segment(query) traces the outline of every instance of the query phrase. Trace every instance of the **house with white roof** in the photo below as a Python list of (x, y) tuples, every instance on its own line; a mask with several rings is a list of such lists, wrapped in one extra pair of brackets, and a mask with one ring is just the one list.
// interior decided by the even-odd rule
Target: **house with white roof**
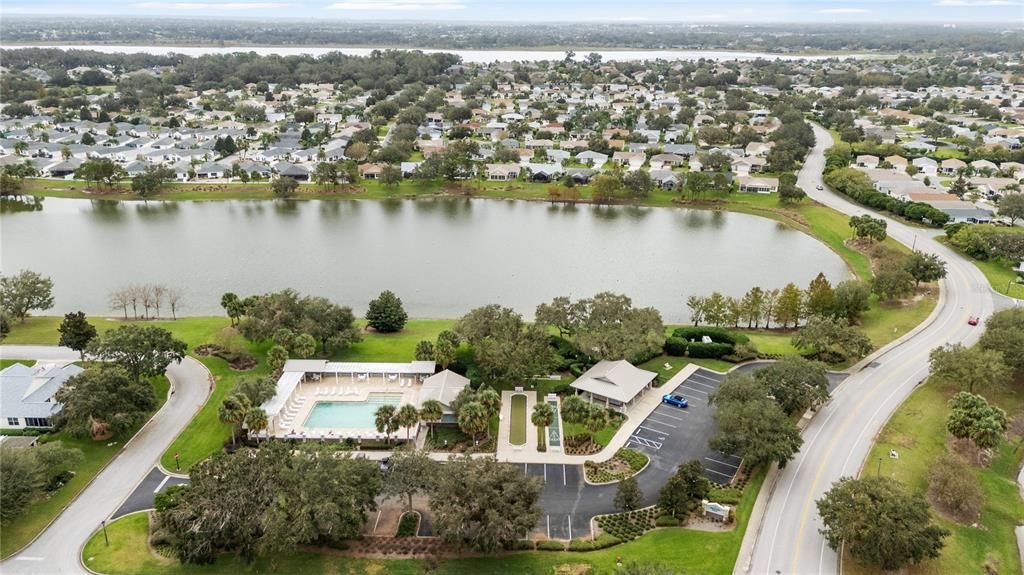
[(653, 372), (641, 369), (624, 360), (613, 361), (602, 360), (585, 372), (569, 386), (591, 403), (603, 403), (606, 407), (624, 411), (632, 405), (634, 401), (651, 388), (657, 374)]
[(422, 408), (424, 402), (431, 400), (438, 401), (442, 407), (442, 416), (441, 423), (457, 423), (457, 415), (451, 407), (451, 405), (460, 392), (470, 384), (470, 379), (446, 369), (425, 379), (419, 389), (417, 407)]
[(0, 425), (6, 428), (20, 429), (29, 428), (48, 429), (52, 427), (51, 418), (61, 410), (61, 405), (54, 400), (54, 396), (70, 378), (83, 372), (83, 368), (73, 364), (61, 366), (53, 364), (38, 364), (31, 366), (16, 362), (0, 372)]

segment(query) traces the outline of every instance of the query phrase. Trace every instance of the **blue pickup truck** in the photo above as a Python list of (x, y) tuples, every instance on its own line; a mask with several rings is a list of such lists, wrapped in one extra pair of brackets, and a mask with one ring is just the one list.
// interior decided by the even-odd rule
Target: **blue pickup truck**
[(666, 404), (681, 408), (685, 408), (688, 407), (688, 400), (680, 395), (667, 394), (662, 397), (662, 402)]

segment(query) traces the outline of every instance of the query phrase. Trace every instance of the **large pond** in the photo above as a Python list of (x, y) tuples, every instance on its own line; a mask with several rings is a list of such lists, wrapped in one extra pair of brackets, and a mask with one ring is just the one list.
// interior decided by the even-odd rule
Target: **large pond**
[[(305, 55), (320, 56), (329, 52), (336, 52), (356, 56), (365, 56), (380, 48), (357, 47), (289, 46), (258, 46), (244, 47), (109, 45), (34, 45), (30, 47), (55, 48), (70, 50), (91, 50), (107, 53), (142, 53), (160, 55), (175, 53), (194, 57), (210, 54), (224, 54), (240, 52), (253, 52), (260, 55)], [(833, 55), (814, 55), (712, 50), (581, 50), (576, 51), (576, 59), (581, 60), (592, 52), (600, 53), (604, 61), (644, 61), (660, 59), (671, 60), (692, 60), (705, 59), (719, 61), (747, 61), (761, 58), (771, 60), (817, 60), (838, 57)], [(515, 61), (532, 62), (564, 59), (566, 51), (548, 50), (502, 49), (480, 50), (450, 49), (418, 49), (426, 53), (444, 52), (459, 55), (464, 63), (483, 63)], [(878, 58), (878, 55), (858, 54), (844, 54), (842, 58)], [(15, 49), (27, 46), (9, 45), (0, 45), (4, 49)]]
[(368, 301), (383, 289), (393, 290), (402, 298), (411, 317), (456, 318), (476, 306), (499, 302), (531, 317), (536, 305), (560, 295), (586, 297), (605, 290), (628, 294), (637, 304), (659, 308), (667, 322), (686, 321), (686, 296), (716, 292), (739, 296), (752, 286), (779, 287), (791, 281), (803, 286), (821, 271), (835, 283), (850, 276), (846, 265), (835, 253), (811, 237), (768, 219), (743, 214), (672, 208), (554, 206), (540, 202), (467, 199), (368, 201), (265, 201), (129, 202), (44, 198), (37, 210), (5, 211), (0, 222), (0, 260), (4, 274), (27, 268), (51, 276), (55, 283), (55, 312), (82, 310), (90, 314), (111, 314), (107, 295), (113, 290), (133, 283), (156, 283), (183, 290), (183, 312), (189, 315), (220, 314), (219, 299), (226, 290), (245, 295), (287, 288), (324, 296), (363, 312)]

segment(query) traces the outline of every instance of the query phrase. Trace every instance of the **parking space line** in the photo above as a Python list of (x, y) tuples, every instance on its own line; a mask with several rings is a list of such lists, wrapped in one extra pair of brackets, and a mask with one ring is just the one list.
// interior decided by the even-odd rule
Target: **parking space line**
[(170, 478), (172, 476), (166, 475), (156, 488), (155, 490), (154, 488), (154, 493), (159, 493), (161, 490), (165, 485)]
[[(676, 415), (670, 415), (666, 413), (656, 410), (651, 415), (656, 415), (660, 417), (665, 417), (670, 419), (674, 419), (678, 421), (684, 421), (684, 418), (677, 417)], [(674, 413), (681, 414), (686, 414), (686, 411), (677, 409)]]
[(733, 474), (728, 474), (713, 470), (714, 469), (705, 468), (705, 471), (708, 472), (725, 477), (731, 480), (733, 476)]
[(566, 517), (568, 518), (569, 538), (571, 541), (572, 537), (572, 531), (571, 518), (571, 514)]
[(640, 429), (645, 429), (654, 433), (660, 434), (660, 435), (664, 436), (668, 436), (671, 432), (664, 431), (648, 427), (644, 425), (641, 425), (637, 427)]
[(563, 471), (563, 486), (566, 486), (567, 484), (566, 469), (566, 465), (562, 463)]
[(546, 464), (547, 463), (543, 464), (543, 479), (545, 483), (547, 483)]
[(687, 380), (682, 383), (685, 384), (697, 385), (709, 388), (712, 390), (717, 389), (718, 386), (709, 384), (699, 381), (691, 380)]
[(650, 415), (646, 421), (650, 421), (659, 425), (663, 425), (674, 429), (677, 428), (677, 425), (672, 424), (665, 422), (659, 421), (654, 419)]
[(694, 393), (700, 393), (708, 396), (708, 392), (701, 390), (693, 388), (688, 387), (687, 388), (685, 384), (680, 386), (678, 389), (686, 389), (693, 392)]
[(735, 468), (733, 469), (738, 469), (738, 465), (735, 465), (714, 459), (709, 457), (705, 457), (704, 459), (730, 467)]
[(550, 515), (546, 515), (546, 525), (547, 523), (546, 529), (546, 533), (548, 538), (550, 539)]

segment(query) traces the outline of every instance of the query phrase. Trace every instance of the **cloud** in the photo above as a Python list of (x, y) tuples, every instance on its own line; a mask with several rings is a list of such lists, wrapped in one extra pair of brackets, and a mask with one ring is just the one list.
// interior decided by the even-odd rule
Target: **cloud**
[(225, 10), (252, 10), (285, 8), (294, 6), (287, 3), (277, 2), (232, 2), (214, 3), (192, 2), (142, 2), (134, 5), (139, 8), (167, 8), (185, 10), (208, 10), (212, 11)]
[(866, 9), (862, 8), (832, 8), (828, 9), (823, 9), (817, 10), (817, 13), (824, 14), (860, 14), (869, 13), (870, 11)]
[(463, 10), (466, 6), (459, 0), (347, 0), (331, 4), (328, 8), (334, 10), (367, 11), (420, 11), (424, 10), (437, 11)]
[(1024, 6), (1024, 2), (1012, 0), (940, 0), (934, 5), (946, 7), (993, 7), (1016, 6)]

